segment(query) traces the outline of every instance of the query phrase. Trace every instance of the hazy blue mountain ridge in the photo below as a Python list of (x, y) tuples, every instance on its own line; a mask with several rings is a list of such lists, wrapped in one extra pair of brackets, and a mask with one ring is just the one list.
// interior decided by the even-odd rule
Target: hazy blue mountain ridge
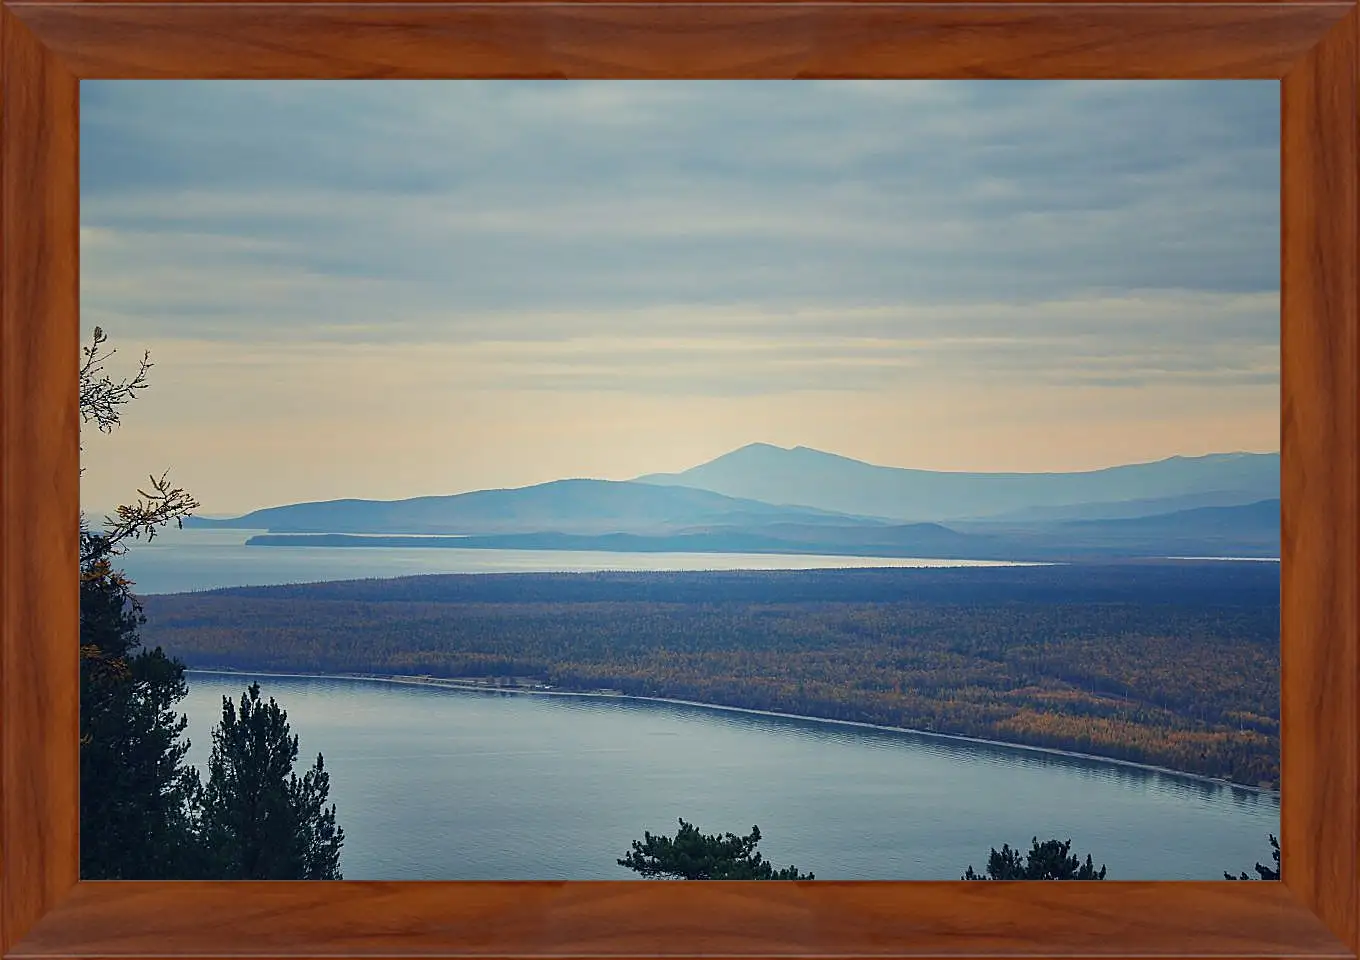
[(799, 505), (912, 521), (943, 521), (985, 518), (1009, 512), (1104, 502), (1108, 503), (1208, 495), (1220, 506), (1279, 497), (1279, 454), (1231, 453), (1192, 457), (1174, 457), (1150, 463), (1123, 465), (1092, 471), (1064, 473), (985, 473), (945, 472), (880, 466), (804, 447), (786, 449), (757, 442), (680, 473), (643, 475), (638, 482), (700, 489), (775, 504)]
[[(1218, 555), (1277, 556), (1279, 547), (1278, 454), (1225, 454), (1171, 459), (1080, 473), (1010, 474), (951, 473), (883, 467), (809, 449), (753, 444), (680, 474), (651, 476), (632, 481), (565, 479), (524, 487), (390, 501), (338, 500), (271, 507), (226, 520), (192, 519), (191, 526), (265, 529), (272, 535), (249, 540), (253, 545), (413, 546), (639, 552), (793, 553), (958, 559), (1031, 559), (1112, 556)], [(901, 519), (909, 514), (952, 515), (955, 519)], [(722, 491), (681, 484), (677, 479), (723, 486)], [(416, 535), (447, 538), (439, 542), (410, 540)], [(332, 535), (323, 542), (306, 535)]]
[(1103, 521), (1068, 521), (1021, 528), (999, 526), (962, 532), (937, 524), (835, 526), (782, 523), (747, 528), (728, 526), (686, 530), (666, 535), (530, 533), (452, 537), (357, 536), (344, 534), (269, 534), (248, 539), (251, 546), (402, 547), (452, 547), (464, 549), (511, 549), (576, 551), (783, 554), (989, 560), (1065, 561), (1117, 557), (1204, 556), (1279, 557), (1279, 500), (1241, 506), (1202, 508), (1153, 517)]
[(658, 534), (706, 523), (753, 524), (791, 520), (806, 524), (873, 524), (881, 521), (806, 507), (785, 507), (683, 487), (667, 487), (623, 481), (568, 479), (525, 487), (386, 501), (349, 499), (295, 504), (264, 509), (226, 520), (192, 519), (189, 526), (264, 529), (274, 532), (447, 534), (561, 533), (598, 534), (622, 532)]
[[(1235, 506), (1259, 502), (1261, 495), (1258, 491), (1244, 490), (1221, 490), (1175, 496), (1112, 501), (1064, 504), (1055, 506), (1034, 506), (980, 518), (984, 523), (1007, 522), (1057, 522), (1068, 520), (1128, 519), (1165, 514), (1202, 507)], [(966, 523), (971, 521), (954, 521)]]

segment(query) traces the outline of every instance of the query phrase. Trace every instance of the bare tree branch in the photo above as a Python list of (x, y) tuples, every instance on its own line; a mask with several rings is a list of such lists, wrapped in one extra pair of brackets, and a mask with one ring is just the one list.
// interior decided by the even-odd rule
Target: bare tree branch
[(79, 374), (79, 407), (82, 423), (94, 423), (102, 433), (110, 433), (120, 422), (119, 408), (136, 397), (138, 391), (146, 388), (149, 384), (147, 375), (152, 366), (148, 352), (144, 352), (135, 376), (122, 380), (114, 380), (105, 373), (104, 363), (116, 353), (116, 349), (100, 350), (107, 341), (107, 336), (99, 326), (94, 328), (91, 346), (82, 347), (83, 362)]
[(105, 533), (114, 544), (129, 537), (135, 540), (153, 540), (159, 527), (172, 522), (182, 529), (183, 519), (200, 506), (199, 502), (181, 488), (169, 484), (167, 471), (158, 478), (154, 476), (149, 477), (150, 491), (138, 489), (139, 499), (133, 504), (118, 506), (113, 517), (105, 516)]
[[(88, 565), (98, 557), (122, 553), (127, 540), (152, 540), (160, 528), (171, 522), (182, 528), (184, 518), (190, 516), (201, 504), (183, 489), (170, 483), (166, 472), (149, 478), (149, 489), (139, 489), (137, 502), (118, 506), (112, 516), (105, 515), (103, 531), (91, 532), (82, 513), (81, 518), (80, 541), (82, 566)], [(136, 374), (130, 378), (115, 380), (106, 373), (104, 363), (117, 351), (112, 348), (104, 350), (108, 337), (100, 327), (95, 327), (90, 345), (82, 348), (83, 361), (79, 373), (79, 408), (82, 424), (94, 424), (101, 433), (110, 433), (121, 421), (121, 407), (137, 397), (138, 393), (149, 385), (148, 373), (152, 366), (148, 352), (144, 352)]]

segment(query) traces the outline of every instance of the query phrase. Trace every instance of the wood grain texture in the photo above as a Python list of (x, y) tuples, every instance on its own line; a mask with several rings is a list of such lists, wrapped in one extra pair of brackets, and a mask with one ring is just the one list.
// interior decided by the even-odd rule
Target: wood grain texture
[(77, 339), (77, 80), (5, 9), (0, 9), (0, 947), (6, 948), (67, 892), (77, 879), (77, 613), (78, 454), (76, 386)]
[[(1343, 957), (1358, 950), (1360, 797), (1360, 522), (1359, 412), (1357, 86), (1360, 21), (1354, 3), (1033, 4), (1019, 0), (992, 4), (620, 3), (438, 5), (427, 3), (10, 3), (0, 0), (0, 691), (0, 945), (9, 957), (165, 957), (442, 956), (479, 957), (764, 956)], [(1282, 384), (1284, 884), (548, 883), (76, 884), (76, 407), (76, 77), (109, 77), (1253, 77), (1285, 77)]]
[[(501, 8), (535, 6), (603, 7), (608, 6), (664, 6), (668, 7), (729, 6), (780, 8), (813, 6), (822, 7), (855, 7), (878, 6), (901, 8), (933, 5), (955, 7), (991, 7), (1084, 6), (1117, 4), (1140, 7), (1243, 5), (1244, 0), (1095, 0), (6, 0), (10, 7), (26, 7), (60, 5), (87, 6), (135, 5), (144, 6), (171, 5), (209, 5), (247, 7), (281, 3), (290, 6), (322, 5), (355, 7), (366, 6), (429, 6), (433, 7), (472, 6)], [(1256, 5), (1272, 7), (1347, 5), (1345, 0), (1256, 0)]]
[(1360, 681), (1357, 592), (1360, 577), (1360, 468), (1360, 312), (1360, 191), (1360, 17), (1354, 12), (1290, 72), (1282, 82), (1282, 513), (1282, 868), (1284, 881), (1354, 949), (1360, 946)]
[(363, 957), (919, 957), (999, 956), (1012, 957), (1338, 957), (1351, 955), (1281, 883), (915, 883), (622, 881), (618, 882), (538, 883), (83, 883), (9, 956), (15, 960), (64, 957), (297, 957), (324, 954)]
[(87, 3), (11, 4), (11, 8), (73, 71), (85, 78), (235, 77), (252, 78), (424, 78), (437, 77), (566, 78), (676, 77), (795, 78), (942, 77), (962, 78), (1081, 77), (1279, 78), (1352, 8), (1350, 3), (1028, 5), (939, 3), (904, 6), (869, 4), (513, 4), (444, 5), (284, 3), (255, 5), (189, 2), (175, 5)]

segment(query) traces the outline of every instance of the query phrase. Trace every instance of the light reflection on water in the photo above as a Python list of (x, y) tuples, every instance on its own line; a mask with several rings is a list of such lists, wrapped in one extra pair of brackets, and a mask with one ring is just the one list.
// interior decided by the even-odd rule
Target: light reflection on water
[(909, 567), (1012, 566), (995, 561), (950, 561), (897, 558), (831, 557), (796, 555), (679, 553), (619, 553), (579, 551), (353, 547), (245, 547), (245, 540), (263, 530), (172, 529), (137, 547), (119, 560), (119, 564), (135, 582), (138, 594), (172, 593), (248, 585), (253, 586), (444, 573), (485, 573), (787, 569), (810, 569), (902, 566)]

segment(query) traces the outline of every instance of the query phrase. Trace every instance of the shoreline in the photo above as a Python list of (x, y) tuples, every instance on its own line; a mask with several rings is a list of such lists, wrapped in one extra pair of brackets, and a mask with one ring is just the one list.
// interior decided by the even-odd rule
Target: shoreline
[(466, 681), (417, 675), (287, 672), (274, 670), (252, 671), (224, 668), (186, 668), (185, 673), (230, 676), (355, 680), (403, 685), (423, 686), (477, 693), (511, 694), (621, 700), (670, 704), (711, 710), (915, 735), (935, 739), (1038, 753), (1136, 769), (1267, 796), (1280, 797), (1279, 790), (1181, 771), (1166, 767), (1068, 750), (935, 731), (764, 710), (673, 698), (632, 695), (615, 692), (566, 690), (485, 686)]

